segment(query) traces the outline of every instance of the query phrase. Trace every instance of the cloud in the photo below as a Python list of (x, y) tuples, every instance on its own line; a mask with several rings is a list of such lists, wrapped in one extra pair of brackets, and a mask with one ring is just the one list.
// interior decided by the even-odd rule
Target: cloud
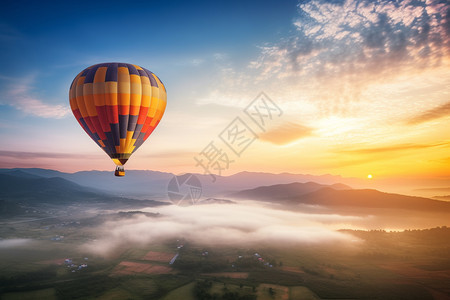
[(152, 158), (165, 159), (169, 159), (173, 160), (174, 159), (179, 159), (180, 157), (187, 158), (191, 158), (193, 157), (198, 153), (193, 151), (176, 150), (172, 150), (170, 151), (153, 152), (146, 154), (140, 154), (142, 158), (143, 157)]
[(84, 245), (84, 249), (100, 254), (109, 254), (122, 245), (155, 243), (165, 240), (182, 238), (190, 241), (208, 245), (249, 245), (265, 243), (280, 243), (284, 245), (303, 243), (319, 243), (343, 241), (350, 241), (356, 238), (339, 232), (334, 229), (357, 222), (366, 218), (351, 216), (345, 216), (330, 214), (316, 214), (277, 210), (260, 206), (243, 204), (229, 205), (196, 205), (188, 207), (170, 206), (157, 209), (163, 216), (155, 218), (139, 217), (118, 222), (117, 221), (105, 223), (102, 227), (97, 229), (102, 237), (96, 241)]
[[(325, 3), (315, 0), (299, 4), (300, 18), (295, 24), (299, 33), (300, 39), (296, 39), (284, 46), (288, 54), (296, 58), (290, 61), (302, 68), (314, 63), (319, 75), (331, 74), (336, 77), (350, 72), (363, 73), (369, 72), (380, 74), (413, 63), (436, 64), (443, 55), (448, 54), (450, 38), (446, 28), (449, 16), (448, 5), (434, 1), (400, 1), (396, 3), (389, 1), (348, 0), (341, 4)], [(300, 51), (304, 46), (304, 40), (306, 36), (310, 44), (308, 48), (321, 50), (319, 54), (309, 59), (304, 59), (305, 51)]]
[(406, 122), (409, 124), (418, 124), (423, 123), (429, 121), (447, 116), (450, 116), (450, 102), (448, 102), (436, 107), (422, 113), (411, 118)]
[[(196, 99), (197, 103), (218, 103), (231, 106), (244, 107), (260, 90), (276, 98), (280, 107), (286, 107), (294, 103), (298, 105), (287, 113), (294, 115), (314, 115), (315, 119), (308, 120), (308, 124), (312, 124), (318, 119), (336, 116), (347, 118), (363, 115), (368, 118), (391, 118), (383, 114), (368, 114), (375, 109), (385, 110), (385, 99), (399, 107), (411, 99), (407, 97), (418, 97), (416, 91), (427, 91), (428, 105), (432, 102), (441, 101), (437, 91), (445, 88), (445, 82), (439, 74), (444, 73), (449, 68), (450, 40), (450, 4), (436, 0), (392, 1), (352, 0), (336, 1), (307, 0), (299, 2), (297, 15), (292, 24), (292, 30), (277, 41), (260, 45), (257, 55), (247, 64), (234, 65), (232, 61), (224, 60), (211, 66), (219, 69), (216, 76), (211, 77), (211, 88), (202, 91), (203, 94)], [(415, 82), (407, 92), (395, 88), (408, 82)], [(299, 104), (313, 108), (313, 112), (306, 114)], [(405, 113), (410, 109), (394, 110), (395, 117)], [(389, 84), (394, 88), (390, 90), (382, 87)], [(434, 98), (428, 97), (433, 93)]]
[(198, 66), (202, 64), (203, 62), (204, 64), (204, 59), (196, 58), (194, 59), (193, 59), (189, 62), (194, 66)]
[(278, 145), (284, 145), (288, 144), (297, 140), (312, 135), (312, 128), (307, 127), (302, 125), (290, 122), (287, 122), (273, 129), (263, 133), (259, 135), (259, 139)]
[(338, 151), (339, 153), (360, 154), (374, 154), (392, 152), (411, 150), (419, 150), (423, 149), (450, 145), (450, 143), (446, 142), (441, 142), (443, 143), (429, 144), (405, 144), (373, 148), (363, 148), (347, 150), (342, 150)]
[(0, 150), (0, 157), (5, 157), (19, 159), (32, 159), (30, 160), (46, 158), (57, 159), (61, 159), (74, 158), (78, 159), (97, 158), (101, 156), (99, 155), (82, 155), (82, 157), (78, 154), (61, 153), (41, 152), (30, 152), (10, 151), (6, 151)]
[[(254, 70), (259, 81), (278, 85), (282, 82), (284, 90), (299, 90), (303, 95), (307, 94), (311, 100), (317, 102), (321, 110), (330, 114), (348, 115), (349, 102), (357, 102), (364, 97), (363, 92), (372, 85), (385, 82), (401, 75), (419, 73), (425, 70), (441, 67), (448, 63), (444, 60), (450, 53), (450, 4), (440, 1), (411, 0), (395, 1), (348, 0), (331, 2), (312, 0), (299, 2), (299, 17), (293, 23), (295, 32), (277, 43), (263, 46), (259, 57), (250, 63), (249, 67)], [(331, 107), (328, 102), (334, 102)]]
[(46, 103), (32, 95), (32, 88), (33, 78), (29, 77), (28, 79), (20, 80), (19, 83), (11, 83), (7, 89), (3, 97), (0, 98), (0, 104), (5, 105), (9, 105), (27, 114), (45, 118), (53, 118), (60, 119), (67, 115), (71, 111), (67, 105), (54, 105)]
[(0, 249), (16, 248), (20, 247), (29, 246), (30, 243), (34, 241), (30, 239), (20, 239), (16, 238), (18, 239), (4, 239), (0, 240)]

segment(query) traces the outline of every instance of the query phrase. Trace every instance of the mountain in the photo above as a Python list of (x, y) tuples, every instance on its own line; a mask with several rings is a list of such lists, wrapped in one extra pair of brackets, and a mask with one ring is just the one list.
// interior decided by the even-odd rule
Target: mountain
[[(15, 169), (0, 169), (0, 174), (14, 171), (18, 171), (45, 178), (58, 177), (63, 178), (84, 186), (94, 188), (110, 194), (121, 196), (129, 196), (145, 198), (150, 197), (160, 199), (167, 199), (167, 188), (169, 182), (176, 174), (164, 172), (137, 170), (126, 170), (126, 176), (121, 178), (115, 177), (111, 171), (84, 171), (73, 173), (65, 173), (52, 170), (33, 168), (17, 168)], [(305, 174), (296, 174), (284, 173), (276, 174), (257, 172), (242, 172), (228, 176), (215, 176), (215, 182), (210, 175), (198, 174), (194, 174), (200, 181), (202, 185), (202, 194), (207, 197), (214, 197), (226, 195), (246, 189), (250, 189), (265, 185), (284, 184), (295, 182), (314, 182), (325, 185), (329, 185), (338, 182), (343, 182), (347, 184), (354, 182), (354, 179), (345, 179), (339, 176), (329, 175), (322, 175), (318, 176)]]
[(127, 170), (125, 177), (115, 177), (111, 171), (82, 171), (66, 175), (65, 178), (84, 186), (100, 189), (109, 193), (120, 196), (124, 196), (161, 198), (161, 196), (167, 196), (167, 187), (170, 180), (174, 175), (171, 173), (167, 173), (155, 171)]
[(282, 198), (287, 199), (295, 198), (302, 195), (317, 191), (326, 187), (336, 190), (350, 190), (351, 187), (341, 184), (326, 185), (320, 184), (313, 182), (309, 182), (305, 183), (293, 182), (295, 183), (284, 184), (280, 184), (268, 186), (262, 186), (252, 189), (245, 190), (235, 193), (230, 194), (230, 197), (242, 199), (261, 200), (269, 201)]
[(211, 176), (207, 175), (197, 175), (202, 183), (204, 194), (219, 196), (223, 196), (238, 192), (247, 189), (251, 189), (259, 187), (280, 184), (287, 184), (295, 182), (313, 182), (324, 185), (330, 185), (340, 181), (350, 185), (356, 182), (354, 179), (345, 179), (340, 176), (329, 175), (329, 174), (319, 176), (306, 174), (301, 174), (281, 173), (277, 174), (258, 172), (241, 172), (236, 174), (228, 176), (216, 176), (216, 181), (212, 182)]
[(354, 190), (336, 190), (329, 188), (325, 188), (314, 192), (306, 194), (292, 200), (293, 203), (309, 204), (314, 205), (321, 205), (331, 207), (343, 206), (350, 207), (376, 208), (391, 209), (400, 209), (420, 211), (443, 211), (450, 212), (450, 203), (421, 197), (408, 196), (404, 195), (380, 192), (380, 191), (368, 189)]
[[(0, 211), (20, 211), (22, 204), (38, 204), (42, 203), (57, 204), (84, 203), (91, 202), (107, 204), (111, 207), (141, 207), (168, 204), (147, 199), (153, 195), (166, 199), (168, 182), (173, 178), (174, 174), (154, 171), (143, 171), (129, 170), (124, 178), (117, 178), (111, 172), (99, 171), (88, 171), (73, 173), (65, 173), (53, 170), (39, 169), (0, 169), (0, 202)], [(301, 204), (316, 205), (332, 208), (353, 207), (368, 209), (372, 208), (421, 210), (426, 211), (449, 211), (450, 202), (441, 201), (425, 198), (386, 193), (371, 189), (353, 189), (343, 183), (322, 183), (341, 178), (329, 175), (317, 176), (284, 173), (278, 174), (244, 172), (229, 176), (217, 176), (215, 183), (210, 176), (196, 174), (202, 184), (204, 198), (219, 199), (224, 195), (228, 195), (234, 198), (274, 202), (294, 206)], [(320, 178), (321, 182), (306, 181), (306, 183), (296, 182), (282, 182), (298, 178), (312, 178)], [(203, 203), (217, 203), (217, 201), (207, 200)], [(144, 200), (130, 199), (137, 196)], [(12, 203), (20, 205), (15, 207)]]
[(114, 176), (113, 172), (105, 171), (84, 171), (73, 173), (66, 173), (52, 170), (35, 168), (25, 168), (21, 169), (17, 168), (15, 169), (0, 169), (0, 174), (12, 175), (16, 173), (22, 175), (19, 177), (27, 177), (25, 175), (46, 178), (59, 177), (89, 188), (94, 189), (103, 193), (117, 196), (138, 197), (152, 197), (156, 196), (167, 195), (167, 185), (170, 179), (175, 175), (168, 173), (153, 171), (148, 171), (130, 170), (126, 172), (126, 176), (120, 178)]
[(434, 196), (433, 199), (441, 200), (446, 201), (450, 201), (450, 195), (444, 195), (442, 196)]
[(215, 204), (236, 204), (236, 202), (226, 199), (225, 199), (207, 198), (207, 199), (196, 202), (196, 205)]
[(436, 188), (427, 188), (415, 189), (415, 191), (419, 191), (420, 193), (420, 191), (431, 192), (437, 193), (438, 192), (450, 192), (450, 187), (440, 187)]
[(28, 176), (32, 175), (36, 177), (42, 177), (46, 178), (57, 177), (63, 177), (68, 173), (64, 173), (59, 171), (49, 169), (31, 168), (15, 168), (13, 169), (0, 169), (0, 173), (3, 174), (11, 175), (18, 174), (20, 178), (21, 177)]
[[(313, 176), (315, 175), (282, 173), (278, 174), (255, 172), (242, 172), (229, 176), (216, 176), (215, 182), (210, 175), (194, 174), (200, 181), (202, 185), (202, 196), (206, 198), (220, 198), (231, 195), (236, 198), (245, 199), (255, 199), (267, 201), (275, 200), (279, 202), (290, 202), (293, 198), (297, 201), (312, 202), (312, 198), (322, 201), (326, 198), (333, 197), (337, 203), (344, 203), (342, 197), (349, 197), (347, 201), (353, 197), (372, 199), (381, 199), (384, 207), (390, 201), (402, 195), (390, 196), (395, 194), (382, 193), (375, 190), (368, 192), (356, 188), (352, 194), (351, 189), (347, 184), (353, 179), (330, 175)], [(43, 189), (35, 190), (35, 194), (52, 198), (64, 199), (66, 189), (70, 192), (68, 197), (74, 197), (78, 199), (94, 194), (101, 198), (109, 197), (146, 199), (167, 200), (168, 183), (175, 175), (171, 173), (153, 171), (127, 170), (125, 178), (114, 177), (113, 172), (105, 171), (85, 171), (73, 173), (66, 173), (52, 170), (33, 168), (17, 168), (15, 169), (0, 169), (0, 175), (5, 175), (26, 180), (41, 179), (43, 188), (49, 183), (42, 179), (54, 180), (55, 177), (69, 181), (61, 183), (62, 188), (57, 191), (47, 192)], [(27, 189), (37, 188), (32, 181)], [(10, 183), (20, 190), (21, 184)], [(0, 187), (9, 185), (5, 182), (1, 182)], [(9, 191), (13, 193), (20, 193), (20, 191)], [(362, 206), (355, 202), (352, 204)], [(325, 188), (330, 190), (320, 191)], [(317, 194), (305, 195), (316, 192)]]
[(36, 207), (43, 204), (60, 205), (67, 205), (85, 203), (89, 203), (106, 204), (106, 207), (111, 209), (124, 208), (139, 208), (151, 206), (165, 205), (168, 204), (152, 200), (140, 200), (114, 196), (110, 195), (89, 187), (85, 187), (60, 177), (52, 177), (48, 178), (31, 175), (26, 172), (13, 171), (9, 173), (7, 172), (0, 173), (0, 211), (4, 214), (16, 212), (20, 211), (26, 205)]
[(89, 188), (87, 188), (62, 178), (58, 177), (45, 178), (43, 177), (17, 176), (17, 171), (12, 175), (4, 174), (0, 174), (0, 198), (6, 200), (14, 199), (15, 201), (19, 200), (25, 202), (44, 201), (48, 203), (55, 202), (66, 202), (67, 200), (80, 199), (87, 199), (99, 196)]
[(335, 209), (342, 208), (385, 209), (396, 209), (422, 211), (427, 211), (450, 212), (450, 202), (446, 202), (427, 198), (402, 195), (398, 194), (386, 193), (371, 189), (352, 189), (345, 185), (337, 184), (326, 186), (311, 182), (306, 183), (299, 183), (283, 184), (268, 186), (264, 186), (253, 189), (245, 190), (232, 194), (233, 198), (247, 199), (263, 201), (270, 201), (274, 203), (279, 203), (290, 206), (302, 204), (323, 206)]
[(23, 171), (18, 169), (13, 169), (8, 171), (2, 172), (0, 174), (3, 174), (16, 177), (23, 178), (39, 178), (42, 176), (33, 175), (32, 173)]

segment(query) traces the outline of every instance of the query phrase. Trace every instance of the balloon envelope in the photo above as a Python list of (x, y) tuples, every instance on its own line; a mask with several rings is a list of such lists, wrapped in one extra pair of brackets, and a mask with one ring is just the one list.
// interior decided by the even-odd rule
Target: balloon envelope
[(124, 63), (102, 63), (87, 68), (78, 74), (71, 84), (69, 95), (70, 103), (73, 114), (87, 134), (109, 155), (114, 162), (123, 171), (123, 166), (133, 153), (143, 144), (159, 123), (164, 113), (166, 105), (166, 90), (160, 79), (154, 74), (148, 70), (136, 65)]

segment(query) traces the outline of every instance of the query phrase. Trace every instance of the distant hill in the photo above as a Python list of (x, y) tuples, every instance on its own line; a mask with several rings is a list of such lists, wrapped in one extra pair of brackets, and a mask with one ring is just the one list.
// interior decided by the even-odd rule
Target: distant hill
[(48, 178), (57, 177), (65, 179), (83, 186), (117, 196), (128, 197), (149, 197), (167, 195), (167, 186), (170, 179), (175, 175), (168, 173), (153, 171), (126, 170), (126, 177), (119, 178), (114, 176), (113, 172), (105, 171), (84, 171), (73, 173), (67, 173), (46, 169), (28, 168), (22, 169), (0, 169), (0, 174), (14, 175), (12, 173), (20, 173), (22, 178), (24, 173), (33, 176), (37, 176), (43, 178)]
[[(33, 173), (23, 171), (19, 169), (11, 169), (13, 170), (8, 170), (4, 172), (1, 172), (0, 174), (4, 174), (6, 175), (13, 176), (21, 178), (41, 178), (43, 177), (39, 176), (32, 174)], [(53, 177), (52, 175), (51, 177)]]
[(64, 177), (66, 173), (49, 169), (33, 168), (14, 168), (12, 169), (0, 169), (0, 173), (3, 174), (12, 175), (16, 174), (19, 177), (24, 177), (32, 175), (36, 177), (43, 177), (47, 178), (54, 177)]
[(13, 171), (0, 173), (0, 213), (12, 215), (23, 210), (23, 206), (32, 206), (36, 207), (43, 204), (64, 205), (79, 203), (103, 203), (112, 209), (123, 208), (139, 208), (151, 206), (164, 205), (168, 204), (152, 200), (139, 200), (122, 197), (113, 196), (91, 188), (85, 187), (60, 177), (53, 177), (47, 178), (29, 174), (25, 172), (15, 170)]
[(76, 199), (86, 199), (98, 197), (98, 194), (87, 188), (62, 178), (58, 177), (46, 178), (34, 176), (17, 176), (22, 174), (15, 171), (12, 175), (0, 174), (0, 199), (20, 201), (31, 203), (36, 201), (41, 202), (43, 201), (49, 203), (56, 202), (60, 203)]
[(341, 184), (326, 185), (313, 182), (309, 182), (305, 183), (293, 182), (295, 183), (284, 184), (280, 184), (268, 186), (263, 186), (252, 189), (245, 190), (235, 193), (230, 194), (231, 197), (236, 198), (243, 199), (258, 200), (271, 201), (277, 199), (290, 199), (298, 197), (302, 195), (317, 191), (326, 187), (328, 187), (334, 190), (350, 190), (351, 187)]
[(207, 199), (196, 202), (196, 205), (215, 204), (236, 204), (236, 202), (226, 199), (225, 199), (207, 198)]
[(450, 203), (426, 198), (402, 195), (398, 194), (386, 193), (375, 190), (368, 189), (354, 190), (337, 190), (329, 188), (326, 188), (310, 193), (291, 200), (294, 203), (317, 205), (321, 205), (331, 207), (335, 207), (339, 206), (373, 208), (398, 209), (429, 211), (445, 211), (450, 212)]
[(434, 196), (433, 199), (448, 201), (450, 201), (450, 195), (445, 195), (441, 196)]
[(415, 189), (415, 191), (422, 191), (438, 193), (439, 192), (450, 192), (450, 187), (439, 187), (437, 188), (427, 188)]
[(283, 173), (277, 174), (258, 172), (242, 172), (228, 176), (216, 176), (216, 180), (213, 184), (210, 175), (197, 175), (201, 181), (203, 185), (204, 194), (218, 196), (222, 195), (223, 196), (238, 192), (247, 189), (253, 189), (262, 186), (267, 186), (279, 184), (289, 184), (295, 182), (304, 182), (302, 183), (312, 182), (324, 185), (331, 185), (337, 182), (353, 183), (355, 180), (347, 178), (345, 179), (340, 176), (325, 174), (327, 175), (318, 175)]
[[(0, 173), (15, 171), (19, 171), (33, 175), (47, 178), (54, 177), (60, 177), (84, 186), (102, 190), (106, 193), (110, 193), (119, 196), (163, 198), (167, 198), (167, 187), (170, 180), (175, 175), (171, 173), (146, 170), (126, 170), (126, 176), (121, 178), (115, 177), (112, 171), (84, 171), (73, 173), (65, 173), (52, 170), (33, 168), (17, 168), (15, 169), (0, 169)], [(318, 176), (306, 174), (299, 174), (283, 173), (277, 174), (258, 172), (242, 172), (228, 176), (215, 176), (215, 182), (210, 175), (199, 174), (195, 174), (201, 182), (204, 196), (209, 197), (223, 196), (246, 189), (250, 189), (265, 185), (284, 184), (295, 182), (314, 182), (325, 185), (329, 185), (338, 182), (353, 182), (353, 179), (343, 178), (339, 176), (329, 175), (322, 175)]]
[(325, 206), (333, 209), (346, 207), (365, 208), (398, 209), (430, 211), (450, 212), (450, 202), (446, 202), (427, 198), (388, 193), (381, 192), (377, 190), (367, 189), (352, 189), (349, 187), (341, 184), (326, 186), (311, 182), (306, 183), (296, 183), (264, 186), (232, 194), (231, 196), (235, 198), (256, 200), (263, 201), (270, 201), (274, 203), (279, 203), (287, 205), (296, 205), (301, 204)]
[[(235, 198), (295, 204), (299, 203), (323, 205), (334, 207), (354, 206), (358, 207), (409, 208), (429, 207), (447, 209), (448, 205), (436, 200), (385, 193), (375, 190), (352, 189), (341, 181), (347, 183), (342, 177), (330, 175), (315, 176), (311, 175), (286, 173), (276, 174), (253, 172), (243, 172), (228, 176), (217, 176), (214, 183), (210, 175), (196, 174), (202, 184), (202, 195), (206, 198), (219, 199), (231, 195)], [(128, 170), (125, 177), (118, 178), (108, 171), (87, 171), (72, 173), (66, 173), (52, 170), (32, 168), (0, 169), (0, 176), (10, 176), (0, 180), (0, 200), (8, 200), (8, 197), (30, 201), (34, 200), (51, 202), (70, 201), (80, 201), (80, 199), (101, 199), (101, 201), (116, 199), (118, 204), (136, 197), (140, 199), (167, 199), (167, 184), (174, 175), (170, 173), (151, 171)]]

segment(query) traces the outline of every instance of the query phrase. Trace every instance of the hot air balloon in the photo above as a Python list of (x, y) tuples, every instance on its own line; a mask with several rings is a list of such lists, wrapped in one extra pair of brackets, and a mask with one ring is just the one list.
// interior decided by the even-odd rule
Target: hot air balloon
[(88, 67), (77, 75), (71, 85), (69, 92), (70, 106), (75, 117), (81, 126), (86, 132), (110, 157), (116, 165), (115, 176), (125, 176), (124, 165), (130, 157), (144, 142), (154, 130), (159, 123), (164, 113), (166, 105), (166, 90), (160, 79), (150, 71), (137, 65), (122, 63), (102, 63)]

